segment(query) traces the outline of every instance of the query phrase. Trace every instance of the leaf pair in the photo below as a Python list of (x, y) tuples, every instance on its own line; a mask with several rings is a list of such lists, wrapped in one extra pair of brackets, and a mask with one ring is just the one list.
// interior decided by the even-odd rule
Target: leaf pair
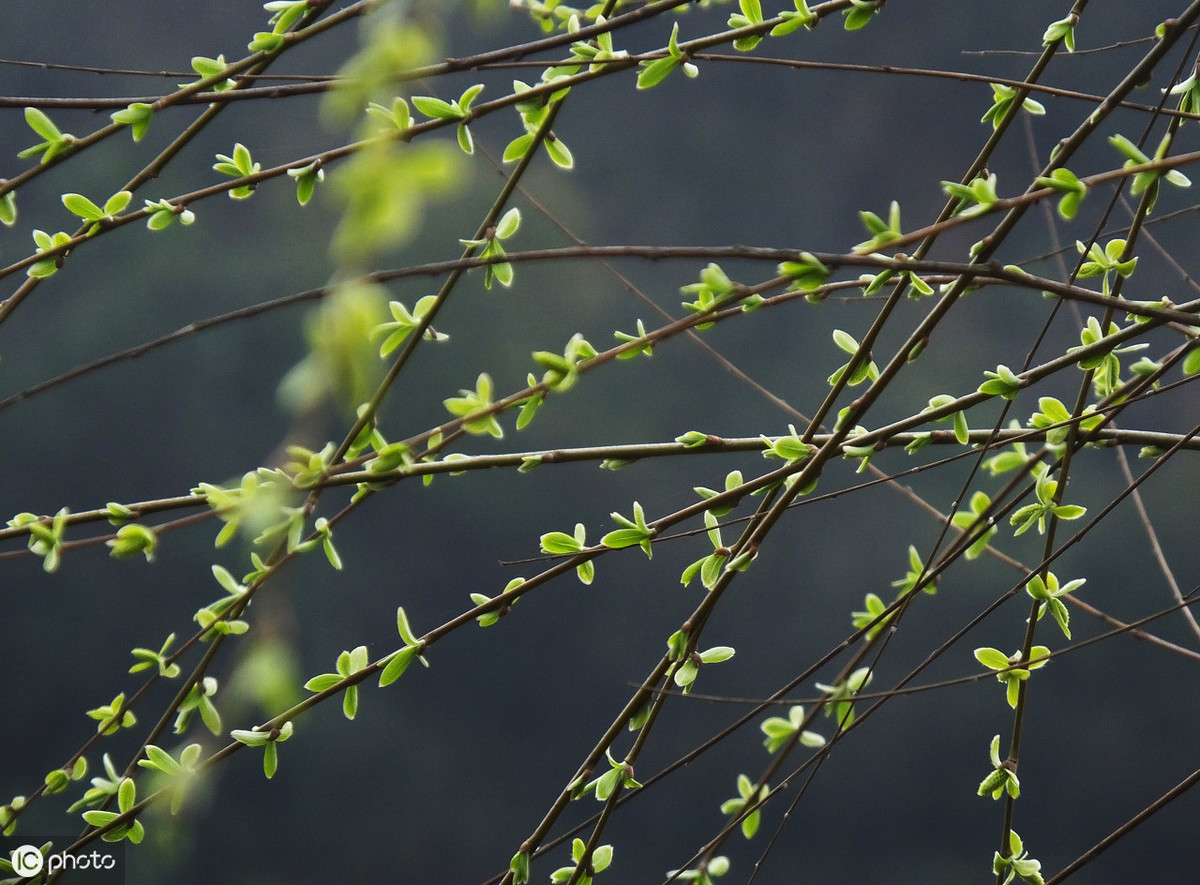
[(642, 506), (636, 500), (633, 505), (634, 520), (629, 519), (616, 512), (610, 514), (612, 519), (623, 527), (605, 535), (600, 541), (604, 546), (613, 549), (619, 549), (636, 545), (640, 546), (648, 559), (653, 557), (652, 538), (657, 534), (657, 530), (647, 524)]
[(521, 223), (521, 212), (515, 207), (508, 210), (491, 230), (481, 239), (460, 239), (462, 245), (482, 250), (477, 257), (488, 262), (485, 266), (485, 288), (490, 289), (495, 281), (507, 288), (511, 286), (514, 276), (512, 265), (508, 261), (495, 261), (504, 258), (506, 254), (501, 242), (511, 237), (518, 231)]
[(412, 96), (412, 103), (420, 112), (432, 119), (458, 120), (457, 135), (458, 143), (463, 152), (469, 155), (474, 153), (474, 144), (472, 135), (467, 125), (472, 116), (471, 105), (484, 88), (483, 84), (477, 84), (468, 88), (458, 99), (447, 101), (435, 97), (425, 96)]
[[(571, 556), (583, 552), (586, 548), (586, 527), (581, 523), (577, 523), (573, 535), (555, 531), (544, 534), (540, 537), (541, 552), (553, 555), (566, 555)], [(576, 566), (577, 575), (582, 584), (589, 585), (593, 582), (595, 573), (594, 564), (590, 559)]]
[[(110, 825), (115, 819), (128, 812), (136, 805), (136, 785), (131, 778), (126, 777), (120, 781), (117, 792), (119, 812), (95, 810), (84, 812), (82, 816), (89, 825), (99, 828)], [(144, 826), (135, 819), (130, 819), (114, 827), (103, 834), (101, 838), (108, 842), (116, 842), (125, 839), (136, 844), (141, 842), (145, 834)]]
[(1006, 685), (1006, 696), (1009, 706), (1015, 710), (1018, 702), (1021, 683), (1029, 678), (1031, 671), (1041, 668), (1049, 661), (1050, 650), (1046, 647), (1038, 645), (1031, 649), (1028, 661), (1023, 659), (1020, 650), (1009, 657), (996, 649), (987, 647), (976, 649), (973, 654), (979, 662), (991, 670), (998, 671), (996, 677), (999, 682)]
[[(513, 140), (506, 146), (503, 156), (504, 163), (514, 162), (523, 158), (535, 144), (553, 103), (559, 100), (569, 90), (564, 89), (547, 98), (518, 102), (517, 109), (526, 132)], [(568, 171), (574, 167), (574, 157), (567, 147), (552, 131), (546, 131), (541, 140), (543, 148), (554, 164)], [(520, 80), (513, 80), (514, 91), (518, 94), (529, 91), (532, 87)], [(612, 37), (605, 33), (602, 37)]]
[(679, 47), (678, 40), (679, 26), (677, 22), (673, 25), (665, 57), (642, 63), (642, 68), (637, 79), (637, 89), (648, 89), (657, 85), (677, 68), (681, 68), (689, 78), (695, 78), (699, 72), (697, 66), (689, 60), (688, 54)]

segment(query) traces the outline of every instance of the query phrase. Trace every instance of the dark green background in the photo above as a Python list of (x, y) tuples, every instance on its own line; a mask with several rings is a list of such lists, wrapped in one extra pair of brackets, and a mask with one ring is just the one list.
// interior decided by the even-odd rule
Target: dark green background
[[(329, 704), (301, 718), (270, 783), (252, 751), (230, 759), (174, 822), (150, 815), (147, 843), (128, 852), (131, 882), (483, 881), (500, 872), (699, 597), (676, 577), (707, 545), (702, 538), (604, 557), (591, 589), (566, 580), (536, 591), (495, 629), (459, 631), (388, 691), (365, 687), (355, 723)], [(653, 92), (636, 92), (631, 72), (574, 91), (555, 128), (578, 162), (569, 176), (538, 162), (525, 185), (583, 239), (595, 244), (749, 244), (844, 252), (864, 237), (856, 213), (900, 200), (907, 228), (932, 221), (944, 199), (937, 182), (961, 175), (984, 140), (985, 84), (707, 62), (694, 83), (676, 74)], [(728, 469), (762, 470), (759, 457), (698, 457), (604, 473), (584, 464), (404, 484), (371, 501), (337, 531), (344, 573), (311, 556), (286, 572), (255, 605), (253, 637), (276, 636), (294, 650), (296, 686), (360, 643), (378, 657), (395, 646), (394, 609), (402, 604), (420, 633), (463, 611), (470, 592), (493, 593), (539, 567), (498, 564), (536, 554), (539, 534), (583, 521), (595, 539), (637, 498), (652, 518), (693, 501), (693, 485), (719, 486)], [(277, 381), (304, 353), (301, 307), (204, 333), (0, 411), (0, 515), (181, 495), (200, 481), (224, 482), (262, 463), (291, 433), (292, 418), (275, 403)], [(0, 398), (87, 361), (225, 311), (325, 284), (335, 268), (326, 248), (340, 210), (327, 191), (300, 211), (288, 183), (270, 182), (245, 203), (218, 198), (195, 206), (196, 225), (155, 235), (134, 224), (79, 252), (0, 328)], [(837, 748), (804, 795), (755, 882), (984, 882), (1001, 827), (1000, 805), (974, 796), (992, 735), (1012, 727), (1001, 686), (989, 682), (897, 699)], [(164, 535), (155, 565), (110, 561), (99, 547), (70, 552), (50, 577), (31, 556), (3, 560), (0, 672), (0, 801), (29, 792), (95, 730), (83, 712), (137, 686), (127, 650), (189, 633), (191, 613), (217, 596), (210, 563), (245, 571), (243, 551), (211, 549), (215, 522)], [(1184, 659), (1125, 638), (1057, 660), (1036, 678), (1028, 714), (1017, 829), (1053, 873), (1195, 768), (1194, 671)], [(736, 646), (732, 662), (704, 672), (697, 692), (746, 698), (770, 693), (842, 639), (866, 591), (887, 596), (913, 542), (924, 553), (939, 527), (895, 493), (878, 488), (795, 511), (709, 624), (704, 643)], [(512, 292), (487, 292), (471, 277), (437, 320), (451, 344), (422, 351), (391, 397), (382, 427), (395, 440), (444, 420), (441, 401), (487, 369), (502, 393), (524, 383), (532, 349), (556, 350), (577, 330), (600, 346), (653, 314), (599, 266), (519, 267)], [(466, 452), (670, 439), (692, 428), (731, 437), (784, 432), (789, 418), (680, 338), (642, 360), (600, 371), (548, 406), (526, 434), (464, 442)], [(257, 4), (10, 2), (4, 3), (0, 58), (185, 71), (192, 55), (237, 57), (266, 19)], [(1033, 55), (966, 55), (963, 50), (1037, 50), (1045, 25), (1067, 13), (1066, 3), (893, 1), (866, 30), (847, 35), (837, 21), (760, 47), (759, 55), (1023, 75)], [(611, 882), (657, 882), (718, 830), (738, 772), (756, 776), (767, 759), (755, 727), (729, 739), (619, 813), (605, 838), (617, 847)], [(797, 303), (710, 330), (704, 338), (769, 389), (811, 414), (839, 357), (828, 336), (835, 326), (860, 336), (875, 312), (870, 302)], [(1019, 365), (1050, 304), (1023, 293), (983, 291), (957, 308), (922, 359), (871, 416), (872, 426), (903, 416), (937, 393), (965, 393), (996, 362)], [(211, 156), (243, 140), (267, 166), (343, 143), (346, 133), (321, 124), (315, 98), (232, 106), (143, 195), (158, 199), (214, 182)], [(0, 233), (0, 261), (27, 255), (30, 227), (71, 228), (60, 193), (110, 194), (196, 113), (180, 109), (155, 120), (142, 146), (117, 138), (20, 190), (18, 226)], [(1087, 599), (1129, 618), (1170, 604), (1128, 504), (1055, 570), (1088, 579)], [(888, 686), (1019, 577), (984, 559), (950, 570), (936, 598), (920, 600), (885, 658), (876, 684)], [(1191, 882), (1197, 798), (1188, 795), (1082, 872), (1081, 883)], [(427, 211), (418, 240), (380, 261), (389, 266), (454, 257), (499, 187), (499, 175), (479, 156), (470, 188)], [(1195, 468), (1184, 456), (1144, 492), (1184, 590), (1195, 584)], [(643, 779), (733, 720), (745, 706), (697, 699), (671, 703), (637, 770)], [(0, 96), (145, 95), (170, 87), (155, 79), (1, 66)], [(1181, 4), (1092, 2), (1079, 32), (1080, 49), (1146, 36)], [(997, 614), (926, 673), (927, 681), (975, 672), (974, 646), (1015, 647), (1027, 609), (1021, 600)], [(522, 17), (499, 4), (488, 21), (449, 16), (446, 55), (536, 38)], [(1105, 93), (1147, 45), (1056, 61), (1050, 83)], [(659, 304), (678, 315), (678, 287), (696, 279), (697, 264), (620, 261), (616, 265)], [(350, 24), (284, 58), (275, 71), (330, 73), (353, 51), (358, 35)], [(1085, 103), (1046, 99), (1048, 115), (1031, 123), (1039, 158), (1091, 110)], [(18, 108), (0, 108), (0, 178), (27, 168), (14, 154), (32, 142)], [(492, 99), (538, 69), (451, 77), (415, 90), (450, 97), (478, 79)], [(994, 159), (1004, 194), (1023, 188), (1034, 166), (1019, 132)], [(1195, 397), (1185, 392), (1136, 413), (1147, 426), (1174, 429), (1194, 421)], [(969, 469), (964, 463), (908, 482), (938, 508), (948, 507)], [(772, 806), (755, 842), (731, 841), (732, 881), (744, 882), (782, 813)], [(1051, 251), (1053, 238), (1033, 212), (1000, 258), (1008, 262)], [(220, 664), (227, 730), (264, 720), (228, 681), (237, 656)], [(1123, 487), (1110, 456), (1079, 466), (1097, 508)], [(1192, 298), (1174, 275), (1148, 260), (1136, 277), (1142, 297)], [(493, 157), (521, 130), (511, 111), (478, 122), (475, 137)], [(17, 837), (39, 842), (78, 792), (40, 803)], [(525, 221), (513, 249), (567, 242), (521, 198)], [(1162, 231), (1162, 243), (1184, 262), (1194, 259), (1194, 220)], [(633, 51), (663, 45), (669, 21), (659, 19), (620, 38)], [(680, 18), (684, 38), (720, 28), (729, 6)], [(1115, 155), (1099, 141), (1071, 165), (1082, 174), (1115, 166)], [(344, 419), (331, 409), (309, 425), (308, 443), (341, 436)], [(84, 135), (105, 119), (84, 111), (51, 114), (64, 130)], [(101, 748), (123, 766), (132, 744), (118, 737), (87, 754), (97, 775)], [(753, 283), (773, 268), (724, 261), (731, 277)], [(822, 491), (853, 484), (851, 463), (829, 469)], [(974, 232), (948, 237), (940, 255), (961, 260)], [(568, 860), (565, 846), (534, 866), (535, 883)], [(426, 280), (393, 289), (408, 305), (434, 288)], [(1037, 560), (1038, 538), (1003, 545), (1028, 563)], [(1137, 136), (1144, 119), (1129, 112), (1108, 130)], [(1195, 647), (1176, 615), (1157, 629)], [(1066, 245), (1091, 230), (1083, 220), (1056, 232)], [(1101, 632), (1098, 623), (1075, 615), (1076, 640)], [(1152, 103), (1170, 79), (1165, 71), (1137, 98)], [(909, 329), (926, 307), (907, 303), (897, 329)], [(875, 462), (898, 471), (912, 462), (890, 451)], [(1187, 206), (1190, 196), (1170, 193), (1160, 212)], [(1052, 347), (1078, 339), (1060, 322)], [(1074, 378), (1045, 392), (1073, 397)], [(160, 686), (142, 718), (171, 696)], [(1191, 123), (1178, 150), (1196, 149)]]

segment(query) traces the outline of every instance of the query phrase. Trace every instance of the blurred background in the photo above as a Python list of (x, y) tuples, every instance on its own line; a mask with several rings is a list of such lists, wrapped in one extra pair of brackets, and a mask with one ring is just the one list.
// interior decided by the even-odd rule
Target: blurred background
[[(223, 763), (172, 819), (161, 807), (146, 815), (147, 841), (125, 851), (128, 882), (486, 881), (500, 873), (701, 597), (677, 575), (711, 548), (698, 537), (603, 556), (591, 588), (566, 579), (536, 590), (495, 628), (456, 631), (387, 691), (366, 682), (354, 723), (331, 703), (302, 716), (270, 782), (253, 750)], [(185, 494), (199, 482), (231, 483), (296, 441), (317, 448), (349, 426), (344, 409), (325, 403), (298, 415), (279, 401), (279, 381), (307, 354), (305, 304), (220, 326), (11, 404), (5, 399), (72, 368), (212, 316), (327, 284), (339, 271), (329, 245), (342, 213), (332, 170), (311, 205), (299, 209), (290, 182), (266, 182), (251, 199), (198, 202), (195, 225), (154, 234), (132, 224), (75, 253), (0, 329), (0, 513), (72, 511)], [(960, 177), (990, 133), (986, 83), (698, 59), (701, 74), (639, 92), (629, 71), (574, 89), (554, 127), (577, 161), (569, 174), (538, 158), (515, 201), (525, 220), (510, 249), (589, 244), (752, 245), (844, 252), (866, 237), (856, 213), (901, 202), (905, 230), (931, 223), (945, 201), (939, 182)], [(759, 456), (704, 455), (601, 471), (591, 464), (545, 466), (528, 474), (494, 471), (399, 485), (367, 502), (335, 533), (344, 571), (304, 556), (254, 601), (251, 630), (215, 664), (224, 729), (253, 727), (304, 695), (301, 685), (360, 643), (376, 658), (394, 648), (397, 605), (421, 634), (467, 609), (472, 591), (495, 595), (515, 576), (536, 574), (539, 535), (583, 522), (596, 540), (639, 500), (651, 519), (695, 501), (694, 486), (720, 488), (728, 470), (763, 471)], [(1001, 805), (976, 796), (992, 735), (1012, 730), (1002, 687), (991, 680), (892, 700), (834, 750), (782, 826), (755, 882), (985, 882), (1002, 827)], [(111, 560), (102, 545), (69, 550), (53, 575), (33, 556), (3, 553), (0, 677), (0, 803), (31, 792), (96, 731), (85, 712), (139, 686), (128, 650), (192, 635), (192, 613), (221, 595), (210, 565), (247, 571), (246, 540), (214, 551), (215, 519), (163, 534), (155, 563)], [(879, 486), (796, 509), (715, 613), (702, 644), (736, 647), (732, 661), (703, 671), (695, 696), (670, 702), (636, 771), (643, 780), (711, 736), (843, 641), (868, 591), (890, 600), (912, 545), (927, 553), (940, 524), (894, 490)], [(1065, 656), (1033, 677), (1015, 827), (1048, 873), (1070, 862), (1196, 768), (1195, 659), (1122, 636)], [(391, 394), (379, 426), (390, 441), (444, 422), (442, 400), (489, 371), (500, 394), (523, 387), (534, 350), (559, 351), (576, 331), (605, 349), (613, 332), (661, 322), (614, 271), (673, 316), (702, 263), (625, 261), (519, 265), (511, 292), (468, 278), (435, 323), (450, 342), (422, 348)], [(10, 65), (10, 60), (184, 73), (194, 55), (235, 59), (267, 19), (259, 4), (130, 0), (116, 4), (7, 0), (0, 43), (0, 96), (151, 96), (187, 79)], [(641, 359), (606, 367), (548, 402), (528, 431), (462, 441), (466, 453), (670, 440), (691, 429), (726, 436), (781, 435), (797, 420), (682, 336)], [(835, 15), (814, 31), (762, 43), (754, 55), (1024, 77), (1065, 3), (893, 2), (863, 30), (847, 34)], [(610, 824), (611, 881), (657, 883), (720, 830), (739, 772), (756, 778), (768, 759), (754, 723), (634, 799)], [(936, 393), (966, 394), (998, 363), (1019, 367), (1053, 305), (1031, 293), (991, 287), (963, 301), (869, 417), (872, 428), (915, 412)], [(814, 306), (801, 300), (712, 328), (702, 339), (805, 416), (814, 413), (842, 356), (829, 339), (835, 327), (861, 338), (879, 304), (855, 295)], [(233, 104), (134, 200), (166, 198), (216, 182), (212, 159), (242, 141), (266, 167), (345, 144), (357, 124), (322, 111), (318, 95)], [(200, 112), (196, 106), (160, 113), (141, 144), (115, 137), (20, 189), (18, 224), (0, 233), (0, 264), (28, 255), (31, 229), (74, 229), (59, 195), (76, 191), (102, 203)], [(1127, 621), (1170, 606), (1172, 597), (1128, 501), (1054, 565), (1061, 578), (1086, 577), (1085, 600)], [(427, 207), (412, 240), (375, 258), (385, 269), (456, 257), (503, 183), (496, 161), (522, 127), (510, 110), (473, 124), (478, 150), (455, 191)], [(987, 557), (954, 567), (908, 614), (875, 675), (888, 688), (1022, 576)], [(1045, 83), (1104, 95), (1148, 49), (1156, 25), (1184, 4), (1095, 2), (1084, 11), (1075, 54), (1054, 60)], [(1194, 882), (1192, 841), (1200, 799), (1188, 793), (1082, 871), (1078, 882)], [(1195, 585), (1196, 468), (1183, 454), (1142, 488), (1164, 554), (1185, 592)], [(441, 31), (437, 55), (458, 57), (539, 37), (526, 13), (498, 2), (419, 7), (418, 18)], [(1046, 116), (1021, 121), (990, 164), (1005, 195), (1018, 193), (1093, 106), (1045, 96)], [(1070, 225), (1033, 210), (998, 258), (1061, 279), (1108, 197), (1097, 191)], [(1190, 300), (1197, 220), (1189, 211), (1154, 229), (1128, 298)], [(922, 683), (973, 674), (975, 646), (1018, 647), (1028, 609), (1022, 593), (935, 662)], [(364, 31), (353, 21), (283, 55), (271, 73), (332, 74), (358, 50)], [(685, 40), (721, 30), (735, 3), (633, 26), (617, 42), (633, 53), (663, 46), (675, 19)], [(0, 848), (78, 835), (64, 812), (86, 784), (37, 804)], [(1096, 512), (1126, 486), (1112, 451), (1091, 452), (1076, 465), (1080, 502)], [(411, 89), (449, 99), (480, 81), (489, 100), (541, 75), (538, 67), (455, 74)], [(1130, 425), (1181, 432), (1196, 420), (1196, 396), (1187, 386), (1129, 412)], [(759, 837), (729, 841), (730, 881), (746, 882), (797, 788), (766, 809)], [(0, 108), (0, 178), (13, 178), (32, 163), (14, 155), (34, 142), (17, 102)], [(961, 491), (972, 461), (903, 479), (943, 512)], [(1178, 50), (1133, 99), (1151, 105), (1194, 60)], [(882, 365), (929, 306), (907, 301), (875, 353)], [(96, 776), (105, 751), (123, 769), (142, 729), (98, 742), (87, 757)], [(1077, 375), (1024, 394), (1012, 415), (1025, 421), (1041, 394), (1073, 401)], [(1070, 164), (1082, 176), (1121, 162), (1101, 137)], [(107, 122), (106, 113), (50, 110), (61, 129), (83, 136)], [(1039, 354), (1078, 343), (1078, 317), (1064, 310)], [(1042, 538), (999, 536), (997, 544), (1024, 563), (1037, 563)], [(774, 275), (773, 265), (721, 261), (729, 276), (749, 285)], [(864, 478), (845, 462), (830, 464), (819, 491), (846, 489)], [(1153, 631), (1192, 650), (1200, 644), (1177, 613)], [(1102, 133), (1140, 136), (1147, 114), (1119, 111)], [(935, 255), (963, 261), (978, 228), (945, 237)], [(388, 288), (409, 307), (439, 281), (419, 278)], [(891, 472), (933, 459), (887, 450), (872, 462)], [(164, 683), (137, 710), (146, 727), (175, 692)], [(1165, 189), (1156, 216), (1192, 209), (1190, 192)], [(534, 883), (570, 860), (566, 845), (534, 864)], [(175, 744), (224, 745), (197, 724)], [(1076, 611), (1076, 643), (1107, 629)], [(1152, 358), (1178, 342), (1165, 332), (1148, 335)], [(1198, 149), (1194, 123), (1186, 124), (1175, 152)], [(600, 809), (590, 799), (567, 810), (572, 824)], [(1057, 649), (1065, 643), (1047, 618), (1038, 638)], [(973, 428), (995, 419), (996, 405), (971, 414)]]

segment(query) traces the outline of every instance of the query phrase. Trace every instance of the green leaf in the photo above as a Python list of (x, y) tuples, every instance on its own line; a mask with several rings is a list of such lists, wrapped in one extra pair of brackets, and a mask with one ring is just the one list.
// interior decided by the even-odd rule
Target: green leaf
[(132, 193), (123, 189), (110, 197), (105, 203), (103, 209), (105, 216), (110, 218), (115, 216), (122, 212), (128, 205), (132, 199)]
[(501, 262), (488, 265), (485, 273), (485, 287), (490, 289), (490, 283), (493, 279), (498, 282), (503, 286), (507, 287), (511, 287), (514, 277), (514, 272), (511, 264), (507, 262)]
[[(284, 46), (286, 41), (284, 35), (272, 32), (257, 32), (251, 41), (248, 45), (248, 49), (252, 52), (260, 52), (268, 55), (276, 53)], [(268, 773), (268, 777), (272, 776)]]
[(1059, 505), (1052, 508), (1052, 511), (1059, 519), (1070, 520), (1078, 519), (1087, 513), (1086, 508), (1078, 505)]
[(848, 31), (856, 30), (865, 27), (879, 10), (877, 3), (873, 0), (851, 0), (852, 5), (845, 13), (844, 29)]
[(1071, 639), (1071, 633), (1069, 627), (1069, 611), (1060, 599), (1056, 598), (1051, 598), (1046, 603), (1045, 607), (1050, 611), (1052, 616), (1062, 632), (1067, 639)]
[(786, 10), (779, 13), (778, 17), (784, 21), (772, 29), (771, 36), (780, 37), (791, 33), (803, 27), (810, 30), (819, 18), (808, 7), (806, 0), (794, 0), (795, 11)]
[(417, 646), (421, 643), (412, 628), (403, 607), (397, 607), (397, 627), (398, 633), (403, 642), (408, 646)]
[(411, 126), (411, 116), (407, 102), (402, 97), (395, 97), (390, 109), (372, 101), (366, 110), (368, 115), (384, 124), (384, 126), (402, 133)]
[(1075, 52), (1075, 26), (1078, 20), (1078, 16), (1075, 12), (1067, 17), (1054, 22), (1049, 25), (1043, 35), (1043, 45), (1050, 45), (1060, 40), (1069, 52)]
[(596, 781), (595, 788), (595, 796), (598, 801), (607, 801), (613, 794), (616, 790), (620, 782), (620, 771), (613, 769), (600, 776)]
[(114, 123), (131, 126), (132, 139), (136, 142), (142, 141), (154, 114), (154, 109), (152, 105), (138, 102), (130, 105), (124, 109), (110, 115)]
[(698, 666), (690, 659), (683, 662), (676, 670), (673, 677), (675, 684), (687, 691), (695, 680), (698, 673)]
[(89, 824), (94, 827), (99, 828), (103, 827), (119, 816), (119, 812), (114, 812), (95, 810), (83, 812), (82, 818)]
[[(998, 129), (1001, 123), (1008, 115), (1016, 100), (1017, 90), (1013, 87), (1001, 84), (991, 83), (990, 85), (993, 91), (994, 103), (981, 119), (981, 123), (991, 121), (994, 129)], [(1045, 113), (1044, 107), (1036, 101), (1027, 97), (1022, 102), (1021, 108), (1032, 115), (1041, 115)]]
[(11, 226), (15, 223), (17, 216), (17, 210), (15, 196), (15, 191), (9, 191), (0, 196), (0, 222), (7, 226)]
[(87, 711), (88, 716), (99, 721), (97, 732), (104, 735), (110, 735), (115, 733), (122, 727), (129, 728), (136, 724), (137, 720), (133, 712), (125, 708), (125, 694), (122, 692), (115, 697), (111, 703)]
[(476, 84), (467, 88), (462, 94), (456, 103), (464, 112), (469, 111), (470, 107), (474, 100), (486, 87), (482, 84)]
[(62, 196), (63, 205), (74, 214), (86, 221), (99, 221), (105, 217), (105, 213), (93, 202), (79, 194), (69, 193)]
[(992, 380), (985, 381), (978, 389), (979, 392), (989, 395), (998, 395), (1008, 400), (1015, 399), (1023, 385), (1022, 380), (1005, 365), (999, 365), (995, 372), (987, 371), (983, 374)]
[(552, 133), (549, 133), (542, 144), (551, 160), (560, 168), (568, 170), (574, 168), (574, 160), (572, 154), (565, 144)]
[(273, 25), (275, 33), (282, 34), (291, 29), (309, 10), (307, 0), (272, 0), (264, 4), (263, 8), (272, 13), (268, 23)]
[[(727, 21), (730, 28), (738, 29), (763, 22), (763, 14), (759, 0), (740, 0), (741, 14), (733, 14)], [(761, 34), (736, 39), (733, 44), (735, 49), (742, 51), (748, 51), (756, 47), (762, 39)]]
[(299, 169), (288, 169), (288, 175), (296, 180), (297, 188), (297, 201), (302, 206), (308, 205), (314, 193), (316, 185), (324, 180), (324, 170), (320, 165), (319, 160)]
[(741, 572), (746, 571), (753, 562), (757, 556), (757, 552), (752, 549), (747, 549), (740, 553), (735, 557), (730, 560), (725, 569), (731, 572)]
[(648, 558), (652, 558), (652, 549), (651, 540), (657, 532), (646, 523), (643, 509), (639, 503), (635, 501), (633, 505), (634, 519), (631, 520), (615, 512), (611, 514), (612, 519), (624, 527), (604, 536), (600, 541), (603, 545), (612, 549), (618, 549), (630, 546), (641, 545)]
[(426, 96), (413, 96), (411, 100), (413, 105), (424, 115), (432, 119), (448, 119), (453, 120), (460, 119), (465, 116), (461, 109), (439, 98)]
[(157, 534), (150, 528), (136, 524), (128, 524), (119, 529), (114, 539), (107, 541), (106, 545), (110, 547), (110, 555), (115, 558), (126, 558), (142, 554), (147, 562), (153, 562), (157, 545)]
[(490, 413), (491, 406), (492, 380), (488, 373), (481, 373), (477, 379), (475, 390), (460, 389), (459, 396), (446, 399), (442, 403), (452, 414), (463, 418), (462, 428), (473, 435), (488, 434), (498, 439), (503, 437), (503, 431), (495, 415)]
[(48, 773), (44, 779), (45, 788), (44, 793), (47, 795), (53, 795), (63, 791), (70, 784), (70, 779), (65, 771), (57, 769)]
[(327, 673), (310, 679), (304, 685), (304, 689), (314, 692), (321, 692), (339, 683), (344, 677), (337, 673)]
[(513, 879), (514, 885), (525, 885), (529, 882), (530, 870), (530, 861), (529, 854), (524, 851), (520, 851), (510, 860), (510, 869), (513, 874)]
[(145, 749), (147, 758), (139, 761), (139, 765), (157, 770), (165, 774), (175, 774), (183, 769), (178, 762), (166, 751), (154, 745), (147, 745)]
[[(241, 178), (256, 174), (261, 171), (261, 164), (253, 161), (250, 152), (241, 142), (235, 144), (232, 156), (221, 154), (216, 155), (217, 163), (212, 167), (216, 172), (236, 178)], [(253, 194), (256, 185), (248, 184), (231, 189), (228, 195), (233, 199), (246, 199)]]
[(182, 206), (178, 206), (164, 199), (157, 201), (145, 200), (145, 209), (149, 214), (147, 221), (147, 227), (153, 231), (162, 230), (169, 226), (178, 218), (181, 224), (186, 226), (192, 224), (195, 218), (194, 213)]
[(872, 236), (870, 240), (855, 245), (854, 250), (859, 253), (872, 253), (883, 247), (902, 236), (900, 207), (897, 201), (892, 201), (889, 207), (889, 216), (886, 222), (873, 212), (865, 211), (859, 211), (859, 218)]
[(611, 864), (614, 852), (613, 845), (599, 845), (594, 851), (592, 855), (592, 868), (594, 872), (598, 873), (603, 871), (608, 868)]
[(803, 442), (794, 432), (792, 435), (782, 437), (772, 440), (768, 440), (770, 453), (775, 456), (790, 462), (797, 462), (807, 459), (812, 454), (813, 450), (811, 446)]
[(733, 657), (736, 651), (731, 647), (723, 646), (717, 646), (700, 653), (700, 658), (703, 663), (708, 664), (723, 662)]
[(346, 688), (343, 699), (343, 710), (345, 717), (349, 720), (353, 720), (356, 716), (358, 706), (359, 694), (357, 685), (351, 685)]
[(247, 730), (235, 729), (230, 733), (233, 738), (241, 743), (251, 747), (265, 746), (271, 740), (269, 731)]
[(847, 333), (839, 329), (833, 330), (833, 340), (838, 347), (849, 354), (855, 354), (859, 348), (859, 342)]
[(1188, 352), (1183, 362), (1182, 369), (1183, 373), (1188, 376), (1193, 375), (1200, 371), (1200, 348), (1195, 348)]
[(763, 14), (760, 0), (739, 0), (739, 5), (744, 16), (752, 23), (761, 23), (763, 20)]
[(553, 555), (567, 555), (577, 553), (583, 546), (573, 537), (562, 532), (549, 532), (540, 537), (541, 552)]
[(20, 151), (17, 156), (20, 158), (41, 155), (40, 163), (44, 164), (71, 148), (76, 143), (73, 135), (61, 133), (43, 112), (35, 108), (25, 108), (25, 118), (29, 126), (45, 141)]
[(1065, 219), (1069, 220), (1075, 217), (1079, 206), (1087, 191), (1086, 185), (1079, 180), (1077, 176), (1068, 169), (1060, 167), (1052, 171), (1049, 177), (1039, 177), (1035, 180), (1038, 185), (1059, 191), (1062, 195), (1058, 208), (1059, 214)]
[(538, 393), (531, 396), (522, 402), (522, 406), (515, 424), (517, 431), (522, 430), (530, 424), (544, 401), (544, 393)]
[(979, 662), (990, 669), (995, 670), (1004, 670), (1012, 666), (1009, 658), (997, 649), (987, 647), (975, 649), (974, 655)]
[(521, 222), (521, 213), (518, 208), (514, 207), (506, 211), (496, 225), (494, 237), (500, 240), (504, 240), (513, 236), (519, 229)]
[(638, 73), (637, 84), (637, 89), (648, 89), (652, 88), (663, 80), (679, 66), (680, 62), (671, 55), (663, 58), (641, 63), (643, 68)]
[[(201, 79), (208, 79), (222, 73), (228, 66), (223, 54), (213, 58), (198, 56), (191, 58), (191, 64), (194, 70), (199, 74)], [(227, 79), (222, 82), (215, 83), (208, 88), (212, 91), (217, 92), (227, 91), (236, 85), (232, 79)]]
[(685, 587), (689, 585), (700, 572), (708, 557), (706, 557), (692, 563), (683, 570), (680, 581)]
[(473, 155), (474, 151), (474, 142), (468, 126), (464, 124), (460, 124), (457, 128), (456, 134), (458, 143), (462, 151), (468, 155)]
[(638, 529), (620, 529), (609, 533), (601, 538), (601, 544), (612, 549), (619, 549), (637, 545), (647, 538), (645, 533)]
[(418, 655), (420, 647), (416, 645), (411, 645), (397, 651), (388, 662), (381, 674), (379, 682), (379, 687), (386, 687), (399, 678)]
[(25, 119), (30, 128), (37, 134), (49, 142), (54, 142), (63, 138), (63, 134), (44, 112), (37, 108), (27, 107), (24, 112)]
[(689, 639), (688, 631), (680, 630), (672, 634), (669, 638), (667, 643), (668, 647), (668, 656), (671, 661), (677, 661), (682, 659), (686, 652)]
[(969, 428), (964, 411), (959, 411), (954, 414), (953, 419), (954, 432), (956, 441), (962, 445), (966, 445), (969, 441)]
[(1006, 699), (1011, 709), (1016, 709), (1020, 698), (1020, 693), (1021, 678), (1015, 677), (1006, 679)]
[(728, 558), (726, 554), (714, 553), (701, 561), (700, 575), (702, 583), (706, 589), (713, 589), (724, 570), (726, 561)]
[(777, 268), (779, 275), (790, 277), (789, 290), (793, 289), (811, 292), (821, 287), (827, 280), (831, 272), (817, 257), (807, 252), (802, 252), (799, 261), (790, 261), (779, 264)]
[(524, 157), (532, 145), (535, 139), (535, 133), (526, 133), (510, 142), (505, 149), (502, 160), (506, 163), (514, 162)]

